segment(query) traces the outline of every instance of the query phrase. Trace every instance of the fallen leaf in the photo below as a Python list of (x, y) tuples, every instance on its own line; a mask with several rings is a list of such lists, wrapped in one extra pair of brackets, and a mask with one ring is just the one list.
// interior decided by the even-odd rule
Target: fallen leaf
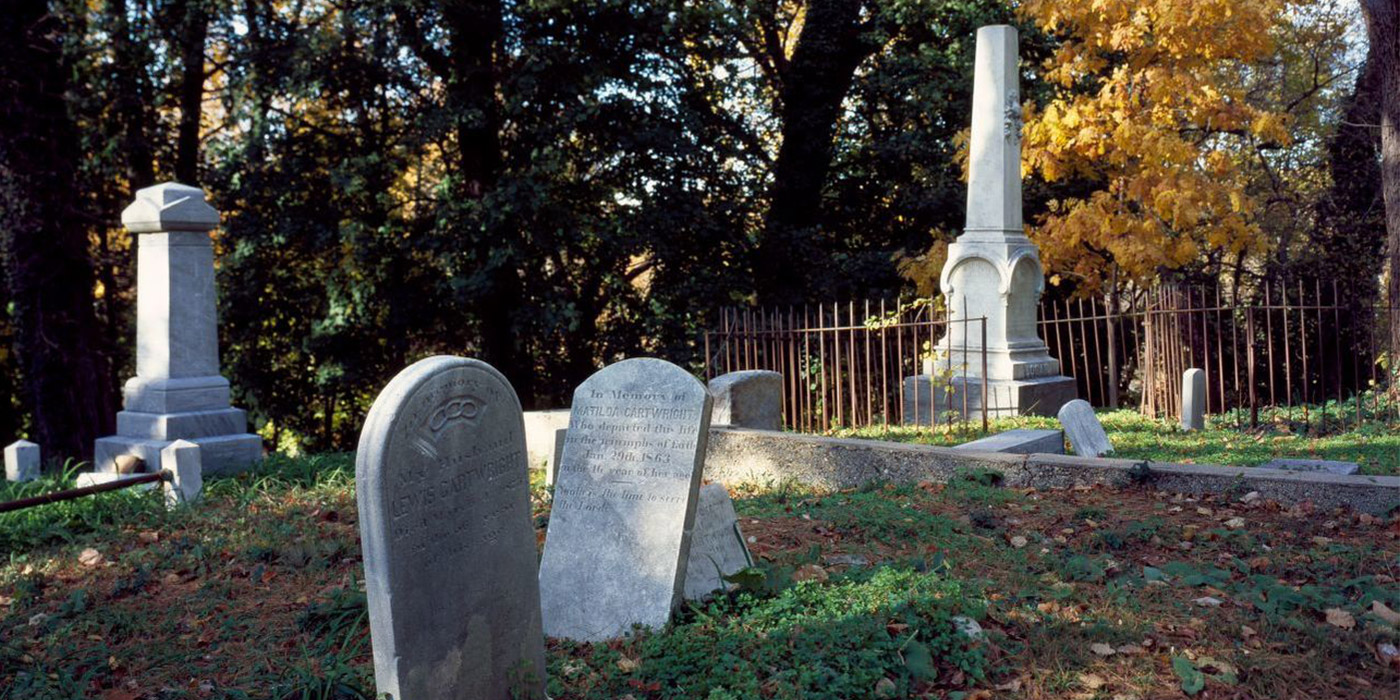
[(630, 673), (636, 670), (640, 665), (639, 661), (623, 655), (616, 663), (618, 668), (625, 673)]
[(159, 541), (159, 533), (152, 531), (143, 531), (138, 534), (138, 539), (144, 543), (154, 543)]
[(1237, 517), (1225, 521), (1225, 526), (1230, 529), (1242, 529), (1245, 525), (1245, 518)]
[(1141, 655), (1146, 653), (1146, 649), (1140, 645), (1130, 643), (1128, 644), (1120, 645), (1116, 650), (1118, 654), (1131, 655)]
[(828, 575), (825, 569), (818, 565), (814, 564), (807, 564), (798, 568), (793, 575), (793, 580), (799, 582), (811, 580), (822, 582), (828, 580)]
[(82, 551), (78, 558), (79, 563), (88, 567), (95, 567), (103, 562), (103, 556), (96, 549), (88, 548)]
[(1094, 654), (1105, 657), (1111, 656), (1116, 653), (1115, 649), (1110, 645), (1105, 643), (1096, 643), (1091, 645), (1091, 649)]
[(881, 678), (876, 684), (874, 690), (875, 697), (882, 698), (888, 698), (893, 697), (897, 692), (897, 688), (894, 682), (888, 678)]
[(1011, 537), (1009, 541), (1012, 546), (1017, 549), (1024, 548), (1028, 543), (1028, 539), (1020, 535)]
[(1206, 596), (1208, 597), (1201, 597), (1193, 600), (1194, 604), (1206, 607), (1218, 607), (1224, 602), (1218, 598)]
[(1355, 628), (1356, 622), (1353, 616), (1346, 611), (1338, 608), (1330, 608), (1325, 611), (1326, 621), (1327, 623), (1340, 628), (1349, 630)]
[(1078, 679), (1088, 690), (1096, 690), (1106, 685), (1106, 680), (1102, 677), (1095, 674), (1081, 674)]
[(1388, 624), (1392, 626), (1400, 627), (1400, 613), (1390, 608), (1384, 603), (1378, 600), (1373, 600), (1370, 612), (1377, 616)]

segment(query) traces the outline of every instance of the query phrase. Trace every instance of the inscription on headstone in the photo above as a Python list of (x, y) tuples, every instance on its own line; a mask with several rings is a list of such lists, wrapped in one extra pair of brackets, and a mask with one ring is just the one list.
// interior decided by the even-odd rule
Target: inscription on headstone
[(701, 488), (685, 583), (685, 598), (693, 600), (702, 599), (717, 591), (728, 588), (724, 578), (750, 566), (752, 561), (739, 528), (734, 507), (727, 490), (722, 484), (710, 483)]
[(680, 367), (655, 358), (629, 359), (600, 370), (577, 388), (554, 490), (553, 504), (540, 573), (540, 590), (545, 632), (550, 636), (585, 641), (597, 641), (625, 636), (636, 625), (654, 628), (663, 626), (681, 599), (710, 418), (711, 398), (704, 385)]
[(522, 415), (517, 396), (504, 377), (486, 363), (458, 357), (430, 357), (409, 367), (392, 380), (373, 404), (361, 434), (355, 470), (377, 692), (397, 700), (543, 698), (545, 666), (538, 597), (535, 538), (530, 511), (527, 462)]

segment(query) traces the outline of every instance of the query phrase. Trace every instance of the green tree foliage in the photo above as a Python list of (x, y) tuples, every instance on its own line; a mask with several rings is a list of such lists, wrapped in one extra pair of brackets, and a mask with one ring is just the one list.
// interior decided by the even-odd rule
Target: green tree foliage
[[(352, 447), (367, 404), (395, 371), (434, 352), (477, 355), (504, 370), (529, 408), (566, 405), (576, 384), (604, 363), (642, 353), (698, 366), (700, 331), (718, 306), (759, 301), (821, 301), (894, 293), (904, 286), (895, 258), (958, 232), (965, 195), (954, 137), (967, 126), (975, 29), (1013, 19), (1008, 4), (991, 0), (317, 0), (24, 0), (28, 18), (49, 16), (44, 33), (63, 50), (36, 54), (11, 41), (1, 73), (32, 91), (41, 69), (62, 82), (44, 85), (47, 102), (1, 96), (15, 116), (0, 133), (54, 150), (55, 158), (0, 153), (4, 175), (9, 315), (0, 320), (0, 341), (19, 354), (0, 353), (0, 392), (31, 377), (26, 335), (56, 319), (80, 319), (61, 358), (93, 358), (95, 378), (49, 401), (92, 414), (89, 428), (61, 448), (80, 454), (115, 409), (116, 387), (132, 370), (133, 240), (115, 222), (136, 188), (176, 178), (204, 186), (225, 217), (217, 236), (223, 365), (256, 427), (279, 448), (322, 449)], [(1309, 164), (1364, 167), (1362, 150), (1323, 149), (1336, 123), (1319, 116)], [(1025, 94), (1034, 99), (1044, 88), (1034, 70), (1053, 47), (1050, 37), (1024, 28)], [(0, 431), (47, 425), (38, 394), (28, 390), (14, 411), (0, 405)], [(41, 280), (25, 270), (65, 276), (63, 312), (27, 306)], [(1077, 185), (1027, 183), (1028, 213)], [(63, 265), (25, 266), (26, 242), (63, 253)], [(39, 216), (34, 193), (62, 192), (71, 209)], [(1343, 91), (1331, 90), (1305, 107), (1323, 116)], [(1324, 177), (1300, 191), (1306, 200), (1330, 192)], [(1332, 61), (1330, 44), (1308, 53), (1300, 37), (1293, 50)], [(6, 19), (7, 38), (34, 29)]]

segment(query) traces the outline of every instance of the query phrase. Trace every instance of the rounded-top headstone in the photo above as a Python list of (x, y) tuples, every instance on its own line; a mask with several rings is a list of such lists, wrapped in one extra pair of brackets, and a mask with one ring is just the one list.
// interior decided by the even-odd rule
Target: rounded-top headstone
[(142, 233), (184, 231), (207, 232), (218, 226), (220, 221), (219, 212), (207, 203), (202, 189), (173, 182), (169, 182), (141, 189), (137, 192), (135, 201), (124, 210), (121, 217), (123, 225), (133, 233)]
[(1090, 457), (1097, 457), (1113, 452), (1113, 447), (1095, 414), (1092, 405), (1081, 399), (1076, 399), (1066, 403), (1057, 414), (1075, 455)]
[(659, 359), (637, 358), (610, 365), (583, 382), (576, 390), (554, 490), (553, 504), (540, 571), (541, 606), (547, 635), (581, 641), (598, 641), (625, 636), (636, 626), (659, 628), (665, 625), (682, 597), (710, 419), (711, 397), (704, 384), (683, 369)]
[(537, 552), (529, 501), (528, 470), (522, 413), (517, 396), (505, 378), (488, 364), (470, 359), (440, 356), (419, 361), (396, 376), (374, 402), (361, 434), (355, 469), (377, 692), (401, 700), (543, 698), (545, 665), (537, 582)]

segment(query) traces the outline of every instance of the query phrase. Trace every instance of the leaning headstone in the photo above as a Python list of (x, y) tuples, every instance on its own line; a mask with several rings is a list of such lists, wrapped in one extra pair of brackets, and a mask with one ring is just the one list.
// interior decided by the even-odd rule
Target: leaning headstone
[(540, 590), (545, 632), (548, 636), (583, 641), (598, 641), (621, 637), (637, 626), (661, 628), (682, 598), (710, 419), (711, 397), (705, 386), (680, 367), (658, 359), (639, 358), (622, 361), (597, 372), (578, 387), (554, 491), (553, 504), (540, 571)]
[(730, 425), (736, 427), (769, 430), (781, 430), (781, 412), (782, 378), (781, 373), (765, 370), (744, 370), (721, 375), (709, 381), (709, 389), (714, 397), (712, 423), (716, 425)]
[(11, 482), (26, 482), (38, 479), (40, 475), (41, 457), (41, 450), (38, 444), (25, 440), (19, 440), (4, 448), (4, 455), (6, 479)]
[(1090, 404), (1082, 399), (1075, 399), (1065, 404), (1058, 412), (1058, 418), (1076, 455), (1091, 457), (1098, 457), (1112, 452), (1113, 448), (1107, 437)]
[(509, 383), (493, 368), (477, 360), (440, 356), (419, 361), (396, 376), (374, 402), (361, 433), (356, 465), (356, 485), (377, 695), (403, 700), (543, 698), (545, 666), (538, 597), (535, 535), (530, 510), (528, 468), (520, 403)]
[(1184, 429), (1190, 431), (1196, 431), (1203, 430), (1205, 426), (1206, 378), (1204, 370), (1197, 368), (1192, 368), (1185, 371), (1182, 381), (1182, 399), (1181, 424)]
[(1304, 472), (1323, 472), (1340, 475), (1353, 475), (1359, 473), (1359, 465), (1353, 462), (1322, 460), (1292, 459), (1275, 459), (1260, 466), (1265, 468)]
[(734, 507), (727, 490), (722, 484), (710, 483), (701, 488), (685, 582), (685, 598), (691, 600), (703, 599), (718, 590), (727, 589), (726, 576), (730, 576), (752, 565), (752, 560), (741, 533)]
[(199, 188), (169, 182), (139, 190), (135, 201), (122, 212), (122, 222), (137, 240), (136, 374), (123, 385), (124, 409), (116, 415), (116, 434), (98, 439), (94, 447), (94, 469), (104, 472), (119, 471), (116, 460), (128, 454), (140, 458), (148, 470), (158, 469), (161, 450), (176, 440), (186, 439), (200, 446), (203, 469), (210, 474), (243, 471), (262, 458), (262, 438), (247, 431), (246, 412), (230, 405), (230, 384), (220, 373), (214, 254), (209, 232), (219, 225), (219, 212), (212, 208)]
[(198, 445), (185, 440), (178, 440), (161, 450), (161, 469), (169, 473), (164, 485), (164, 493), (167, 507), (172, 508), (182, 505), (193, 504), (199, 500), (203, 486), (201, 456), (201, 451)]

